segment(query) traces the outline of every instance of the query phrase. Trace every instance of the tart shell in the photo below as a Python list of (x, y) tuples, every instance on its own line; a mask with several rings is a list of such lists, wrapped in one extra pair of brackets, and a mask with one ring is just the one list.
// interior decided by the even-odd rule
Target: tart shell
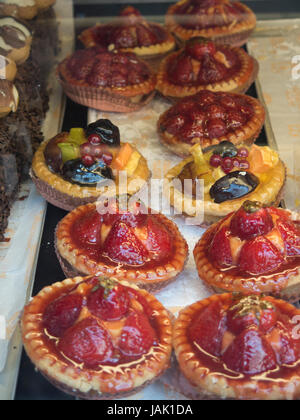
[[(45, 199), (47, 201), (55, 206), (67, 211), (70, 211), (79, 206), (96, 201), (101, 194), (96, 187), (89, 186), (85, 187), (66, 181), (60, 175), (50, 171), (46, 163), (44, 155), (44, 151), (47, 145), (48, 141), (44, 141), (35, 154), (32, 164), (30, 175), (38, 191)], [(148, 181), (151, 176), (151, 173), (148, 167), (146, 159), (142, 156), (138, 165), (138, 166), (132, 176), (128, 176), (128, 193), (134, 195)], [(113, 187), (105, 191), (106, 196), (116, 195), (115, 187)], [(118, 178), (116, 181), (116, 187), (118, 187)], [(134, 180), (140, 181), (135, 185)]]
[(66, 95), (75, 102), (84, 106), (107, 112), (120, 112), (120, 113), (137, 111), (150, 102), (153, 98), (155, 94), (156, 77), (152, 70), (149, 79), (141, 84), (124, 87), (98, 88), (83, 82), (80, 82), (73, 78), (67, 68), (67, 64), (69, 57), (68, 57), (58, 66), (57, 73), (57, 77), (64, 90)]
[(180, 50), (170, 55), (162, 61), (157, 77), (157, 90), (165, 97), (166, 97), (173, 102), (178, 100), (178, 99), (193, 95), (202, 90), (209, 90), (214, 92), (218, 91), (225, 92), (244, 94), (256, 79), (259, 71), (259, 65), (256, 59), (249, 55), (241, 48), (233, 48), (239, 57), (242, 63), (241, 70), (233, 77), (222, 82), (207, 84), (209, 85), (185, 86), (176, 85), (170, 82), (167, 77), (167, 71), (170, 61), (181, 54), (182, 50)]
[[(207, 138), (200, 142), (202, 148), (208, 147), (212, 145), (220, 143), (222, 141), (229, 141), (235, 145), (244, 144), (249, 146), (252, 145), (259, 135), (265, 122), (265, 109), (257, 99), (247, 96), (247, 100), (252, 104), (255, 114), (244, 126), (216, 139), (211, 139)], [(169, 110), (161, 115), (158, 121), (157, 129), (161, 143), (174, 153), (182, 157), (186, 157), (190, 156), (190, 151), (193, 145), (197, 144), (196, 139), (193, 139), (193, 144), (184, 141), (162, 129), (164, 119)]]
[(203, 208), (204, 223), (213, 223), (230, 213), (239, 209), (245, 200), (259, 201), (265, 205), (271, 206), (278, 206), (281, 200), (286, 179), (286, 168), (283, 162), (279, 160), (278, 164), (272, 169), (269, 177), (270, 181), (266, 183), (261, 183), (255, 190), (243, 197), (218, 204), (211, 200), (198, 200), (188, 195), (184, 196), (184, 194), (172, 184), (175, 181), (186, 165), (193, 161), (193, 156), (185, 159), (180, 163), (174, 167), (166, 174), (164, 182), (164, 193), (167, 194), (171, 204), (176, 210), (192, 217), (196, 217), (196, 209)]
[(174, 223), (162, 214), (158, 214), (152, 215), (172, 233), (174, 238), (173, 243), (174, 251), (171, 259), (165, 263), (158, 263), (152, 269), (140, 267), (132, 267), (95, 261), (88, 257), (83, 249), (78, 248), (74, 243), (70, 234), (70, 229), (76, 219), (89, 210), (93, 210), (96, 208), (95, 204), (87, 204), (89, 205), (79, 207), (67, 215), (58, 225), (56, 231), (56, 251), (62, 268), (66, 275), (73, 275), (79, 273), (86, 275), (103, 275), (126, 281), (150, 292), (158, 292), (175, 280), (178, 275), (183, 271), (188, 257), (188, 246), (185, 240)]
[[(27, 354), (38, 370), (53, 384), (62, 390), (79, 398), (96, 400), (122, 398), (137, 392), (155, 380), (169, 367), (172, 348), (172, 325), (167, 311), (155, 297), (142, 290), (140, 292), (151, 308), (156, 312), (160, 333), (160, 344), (139, 359), (129, 368), (128, 364), (120, 365), (115, 367), (103, 366), (99, 370), (83, 369), (78, 365), (68, 364), (56, 357), (51, 352), (44, 337), (41, 315), (45, 308), (46, 302), (69, 291), (86, 278), (77, 277), (59, 282), (45, 288), (25, 307), (21, 322), (23, 343)], [(125, 286), (137, 289), (135, 286), (121, 282)]]
[(189, 29), (185, 28), (178, 23), (175, 18), (177, 12), (177, 8), (186, 2), (186, 0), (182, 0), (177, 3), (169, 7), (166, 17), (166, 26), (174, 35), (178, 40), (180, 44), (184, 44), (188, 40), (194, 37), (202, 37), (209, 38), (217, 43), (230, 45), (235, 47), (239, 47), (245, 44), (256, 27), (256, 16), (249, 7), (239, 2), (239, 5), (243, 7), (245, 12), (248, 16), (246, 20), (235, 25), (217, 27), (200, 30)]
[[(194, 316), (202, 309), (216, 301), (220, 301), (226, 304), (232, 299), (232, 293), (225, 293), (221, 295), (214, 295), (208, 298), (198, 302), (182, 310), (179, 315), (175, 323), (173, 333), (173, 345), (175, 350), (175, 354), (179, 364), (180, 370), (200, 395), (211, 394), (223, 399), (264, 400), (300, 399), (300, 368), (299, 364), (284, 376), (275, 380), (268, 380), (262, 375), (258, 375), (251, 378), (244, 378), (242, 385), (239, 380), (233, 379), (228, 376), (212, 372), (209, 367), (203, 365), (196, 355), (194, 349), (187, 337), (186, 331)], [(269, 296), (267, 299), (292, 317), (300, 314), (300, 311), (290, 304), (281, 300), (276, 300)]]
[(249, 277), (234, 276), (227, 272), (218, 270), (211, 262), (208, 258), (206, 254), (211, 235), (215, 227), (215, 224), (206, 231), (200, 240), (196, 245), (194, 251), (194, 256), (197, 269), (200, 279), (204, 281), (214, 292), (218, 293), (231, 292), (254, 293), (262, 293), (286, 300), (293, 303), (299, 300), (300, 296), (300, 266), (293, 266), (274, 273), (264, 275)]

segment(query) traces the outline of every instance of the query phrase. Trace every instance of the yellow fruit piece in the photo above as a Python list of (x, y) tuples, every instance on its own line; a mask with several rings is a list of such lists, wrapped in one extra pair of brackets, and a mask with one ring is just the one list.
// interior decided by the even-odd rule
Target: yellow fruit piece
[(57, 144), (61, 151), (62, 155), (62, 159), (63, 163), (68, 162), (66, 161), (77, 159), (80, 157), (80, 153), (78, 145), (71, 143), (59, 143)]
[(201, 146), (198, 143), (191, 148), (191, 153), (194, 159), (194, 168), (197, 176), (210, 171), (210, 168), (204, 156)]
[(136, 170), (140, 160), (141, 156), (137, 151), (134, 151), (131, 156), (127, 164), (124, 169), (126, 170), (129, 175), (132, 175), (135, 171)]
[(74, 143), (80, 145), (86, 142), (87, 140), (85, 134), (85, 132), (83, 128), (72, 128), (69, 133), (69, 137), (68, 140), (70, 143)]
[(132, 146), (128, 143), (122, 145), (117, 155), (112, 164), (112, 167), (115, 169), (120, 170), (124, 170), (130, 159), (132, 154), (133, 154), (133, 150)]
[(248, 159), (250, 166), (250, 170), (255, 174), (263, 173), (266, 172), (278, 164), (279, 159), (278, 152), (274, 151), (267, 146), (262, 147), (253, 145), (250, 150), (249, 154)]

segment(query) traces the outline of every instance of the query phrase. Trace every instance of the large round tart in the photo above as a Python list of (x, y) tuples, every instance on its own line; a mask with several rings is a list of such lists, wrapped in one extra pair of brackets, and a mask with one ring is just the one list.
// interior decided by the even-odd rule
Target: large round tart
[[(175, 323), (173, 343), (180, 370), (202, 399), (211, 398), (218, 399), (267, 400), (300, 399), (300, 362), (299, 329), (296, 325), (300, 311), (287, 302), (269, 297), (235, 295), (230, 293), (219, 295), (214, 295), (207, 299), (195, 303), (181, 311)], [(184, 388), (183, 393), (189, 390)]]
[(83, 399), (109, 399), (122, 398), (137, 392), (160, 376), (168, 367), (171, 354), (172, 325), (166, 310), (155, 298), (147, 292), (125, 282), (118, 282), (113, 279), (98, 277), (77, 277), (46, 287), (25, 307), (22, 319), (22, 337), (27, 354), (36, 367), (53, 385), (70, 394)]

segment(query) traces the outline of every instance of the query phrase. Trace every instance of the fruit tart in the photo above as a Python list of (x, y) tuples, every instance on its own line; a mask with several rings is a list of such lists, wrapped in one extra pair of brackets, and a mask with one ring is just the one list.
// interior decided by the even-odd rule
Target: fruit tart
[(251, 9), (244, 4), (240, 2), (225, 0), (181, 0), (169, 8), (166, 17), (166, 24), (169, 30), (175, 35), (179, 42), (183, 43), (196, 36), (199, 36), (212, 39), (216, 42), (222, 44), (228, 44), (234, 46), (241, 46), (246, 43), (249, 37), (255, 28), (256, 24), (256, 18)]
[(240, 208), (209, 228), (197, 244), (194, 250), (194, 255), (199, 277), (216, 291), (232, 291), (258, 293), (266, 293), (292, 301), (299, 300), (300, 294), (300, 227), (291, 211), (270, 207), (263, 207), (260, 202), (245, 201)]
[(158, 123), (158, 132), (161, 142), (172, 151), (180, 156), (185, 157), (189, 155), (193, 145), (198, 144), (203, 148), (228, 140), (232, 143), (237, 145), (242, 143), (251, 145), (259, 135), (265, 120), (265, 112), (264, 108), (258, 100), (245, 95), (221, 92), (214, 92), (203, 90), (190, 97), (182, 99), (160, 116)]
[(86, 29), (80, 34), (79, 38), (85, 47), (101, 46), (109, 50), (116, 49), (123, 52), (133, 52), (139, 57), (154, 65), (162, 59), (167, 54), (174, 50), (176, 45), (174, 38), (162, 25), (147, 21), (140, 13), (137, 9), (131, 6), (127, 6), (121, 12), (119, 16), (115, 21), (105, 24), (98, 24), (91, 28)]
[(180, 370), (203, 399), (213, 396), (218, 399), (267, 400), (300, 399), (300, 336), (298, 327), (300, 311), (290, 304), (282, 300), (258, 295), (243, 295), (226, 293), (221, 295), (215, 295), (195, 303), (181, 311), (174, 325), (173, 343)]
[(194, 145), (191, 150), (191, 155), (171, 169), (165, 176), (164, 191), (174, 208), (181, 213), (194, 217), (199, 208), (203, 210), (205, 222), (209, 223), (227, 215), (233, 211), (238, 210), (245, 200), (259, 201), (266, 205), (279, 205), (286, 177), (286, 169), (284, 164), (280, 159), (278, 153), (267, 146), (248, 145), (235, 145), (228, 141), (222, 141), (203, 150), (199, 144)]
[(86, 129), (80, 128), (73, 128), (68, 132), (63, 132), (48, 141), (43, 142), (35, 154), (32, 164), (31, 176), (40, 194), (50, 203), (65, 210), (70, 211), (80, 205), (95, 201), (101, 196), (111, 196), (121, 192), (130, 194), (134, 194), (147, 182), (151, 175), (146, 160), (133, 145), (126, 143), (121, 143), (119, 129), (108, 120), (101, 119), (93, 123), (89, 124)]
[(55, 386), (65, 392), (80, 398), (97, 400), (122, 398), (137, 392), (155, 380), (168, 368), (172, 349), (172, 326), (167, 312), (157, 299), (147, 292), (125, 282), (117, 282), (114, 278), (96, 277), (76, 277), (44, 288), (25, 308), (22, 319), (22, 333), (25, 349), (29, 357), (39, 371)]
[(155, 93), (156, 80), (156, 76), (147, 63), (139, 59), (134, 53), (128, 52), (108, 51), (104, 48), (100, 47), (94, 47), (83, 50), (79, 50), (69, 56), (59, 64), (57, 71), (58, 78), (67, 96), (74, 101), (82, 105), (103, 111), (120, 112), (128, 112), (135, 111), (151, 101)]
[(193, 95), (202, 90), (229, 92), (236, 93), (245, 93), (256, 78), (258, 73), (258, 63), (253, 57), (249, 55), (241, 48), (218, 45), (211, 41), (199, 37), (189, 40), (184, 48), (171, 54), (163, 60), (160, 66), (157, 78), (157, 90), (164, 96), (174, 101), (184, 97)]
[(127, 281), (145, 289), (156, 292), (175, 280), (184, 268), (188, 254), (188, 245), (178, 230), (177, 225), (163, 215), (146, 208), (142, 203), (138, 202), (122, 205), (119, 199), (112, 199), (102, 205), (90, 204), (79, 207), (67, 215), (58, 225), (56, 232), (56, 250), (63, 270), (67, 276), (103, 274)]

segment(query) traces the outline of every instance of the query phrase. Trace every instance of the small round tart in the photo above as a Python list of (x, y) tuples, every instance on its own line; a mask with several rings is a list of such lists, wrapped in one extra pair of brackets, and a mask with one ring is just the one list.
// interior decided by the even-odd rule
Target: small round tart
[(32, 41), (32, 35), (30, 30), (25, 23), (13, 17), (7, 16), (2, 17), (0, 11), (0, 41), (1, 49), (0, 47), (1, 54), (8, 59), (12, 60), (18, 65), (23, 64), (28, 58), (30, 54)]
[(112, 276), (118, 279), (124, 279), (150, 291), (158, 291), (173, 281), (183, 271), (188, 255), (188, 246), (175, 224), (163, 215), (158, 213), (154, 215), (152, 210), (136, 204), (136, 209), (121, 210), (117, 200), (111, 199), (107, 207), (94, 204), (79, 207), (67, 215), (59, 224), (56, 231), (56, 244), (57, 254), (66, 276), (97, 274)]
[(157, 90), (164, 96), (172, 100), (177, 100), (184, 97), (193, 95), (202, 90), (216, 91), (238, 93), (245, 93), (257, 77), (258, 69), (258, 64), (256, 60), (245, 52), (242, 48), (218, 45), (202, 38), (194, 38), (187, 42), (185, 48), (171, 54), (163, 60), (160, 66), (157, 78)]
[(286, 178), (286, 169), (277, 152), (266, 146), (257, 146), (235, 145), (227, 141), (223, 141), (216, 145), (211, 146), (203, 150), (199, 144), (194, 145), (191, 150), (191, 155), (166, 173), (164, 184), (164, 194), (177, 211), (193, 217), (199, 215), (199, 209), (203, 210), (204, 219), (206, 223), (213, 222), (233, 211), (238, 210), (245, 200), (259, 201), (265, 205), (278, 205), (281, 199), (282, 193)]
[(194, 249), (194, 255), (199, 276), (204, 281), (216, 291), (231, 291), (257, 293), (266, 293), (292, 301), (299, 300), (300, 294), (300, 229), (298, 224), (294, 222), (292, 213), (286, 210), (270, 207), (263, 207), (257, 202), (246, 201), (240, 209), (210, 227), (205, 233)]
[(151, 174), (145, 159), (134, 146), (128, 143), (121, 143), (119, 129), (106, 119), (101, 119), (93, 123), (89, 124), (86, 129), (80, 128), (74, 128), (67, 132), (61, 133), (48, 141), (43, 142), (35, 154), (32, 164), (31, 176), (39, 192), (47, 201), (56, 206), (68, 211), (72, 210), (80, 205), (95, 201), (101, 197), (109, 197), (118, 194), (134, 194), (140, 190), (150, 178)]
[(234, 46), (241, 46), (246, 43), (249, 37), (255, 28), (256, 24), (256, 17), (252, 10), (244, 4), (240, 2), (224, 0), (181, 0), (169, 8), (166, 17), (166, 26), (176, 37), (182, 43), (196, 36), (213, 39), (216, 43), (227, 44)]
[(123, 53), (115, 51), (108, 51), (100, 46), (83, 50), (79, 50), (69, 56), (59, 64), (57, 71), (59, 80), (67, 95), (74, 101), (82, 105), (104, 111), (119, 112), (125, 112), (136, 111), (146, 104), (150, 102), (154, 95), (156, 83), (156, 76), (147, 63), (141, 60), (133, 53)]
[(203, 90), (190, 97), (182, 99), (160, 116), (158, 123), (158, 131), (161, 142), (172, 151), (180, 156), (184, 157), (189, 156), (192, 146), (199, 143), (203, 149), (204, 148), (228, 139), (232, 144), (243, 144), (251, 145), (259, 135), (265, 120), (265, 109), (258, 100), (246, 95), (220, 92), (214, 92)]
[(79, 38), (86, 48), (97, 46), (103, 47), (109, 50), (116, 49), (123, 52), (132, 52), (144, 60), (153, 59), (160, 59), (171, 51), (175, 49), (176, 44), (172, 35), (161, 25), (156, 23), (150, 22), (143, 18), (138, 10), (131, 6), (127, 6), (121, 12), (118, 18), (113, 22), (106, 24), (99, 24), (91, 28), (86, 29), (80, 34)]
[(172, 326), (167, 311), (156, 298), (147, 292), (125, 282), (118, 282), (114, 279), (102, 277), (76, 277), (44, 288), (25, 308), (22, 319), (22, 335), (25, 349), (29, 357), (39, 371), (54, 385), (65, 392), (83, 399), (92, 399), (96, 400), (122, 398), (135, 393), (155, 380), (168, 368), (172, 349)]
[(227, 293), (220, 295), (214, 295), (204, 300), (195, 303), (181, 311), (175, 323), (173, 333), (173, 343), (180, 370), (197, 391), (201, 394), (206, 393), (222, 399), (267, 400), (300, 399), (300, 345), (298, 329), (296, 325), (300, 314), (299, 310), (287, 302), (270, 297), (264, 297), (257, 295), (242, 295)]

